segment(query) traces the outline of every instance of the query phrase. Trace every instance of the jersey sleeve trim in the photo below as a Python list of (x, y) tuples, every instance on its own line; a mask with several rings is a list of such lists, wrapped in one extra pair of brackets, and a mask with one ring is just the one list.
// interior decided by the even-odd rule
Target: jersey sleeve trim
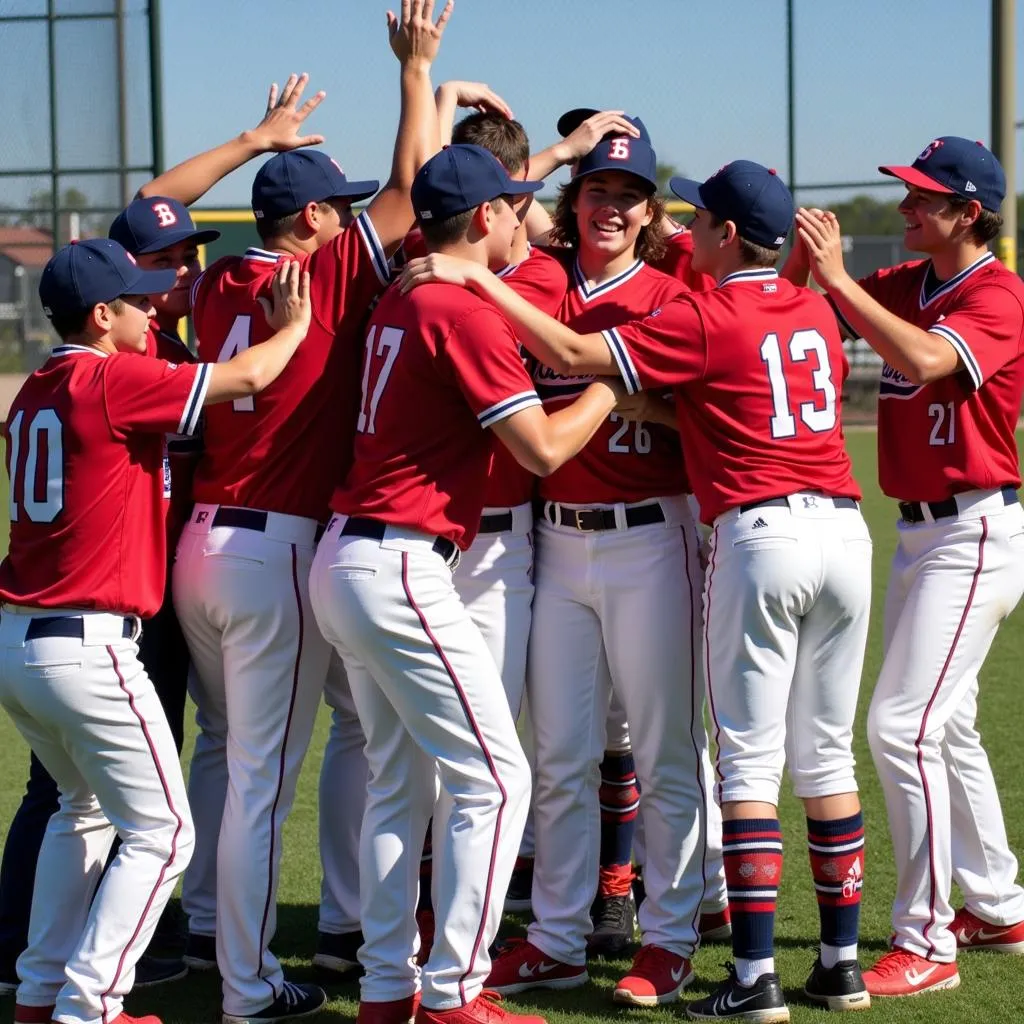
[(194, 308), (196, 301), (199, 289), (205, 277), (206, 272), (204, 269), (196, 278), (192, 284), (189, 295), (189, 305), (190, 309)]
[(522, 410), (532, 406), (540, 406), (542, 403), (535, 390), (518, 393), (502, 400), (479, 413), (477, 418), (482, 428), (488, 428)]
[(936, 334), (951, 344), (963, 363), (974, 385), (975, 389), (980, 388), (984, 380), (982, 370), (965, 339), (957, 332), (942, 324), (936, 324), (929, 329), (929, 333)]
[(208, 388), (211, 369), (211, 364), (201, 363), (197, 365), (197, 371), (185, 405), (176, 434), (190, 436), (195, 433), (199, 424)]
[(825, 297), (842, 328), (852, 340), (859, 337), (859, 333), (849, 322), (840, 310), (836, 302), (826, 292)]
[(631, 358), (626, 345), (621, 338), (616, 329), (612, 328), (601, 332), (610, 350), (629, 395), (635, 394), (642, 390), (640, 378)]
[(357, 217), (355, 222), (372, 261), (374, 269), (381, 284), (387, 286), (390, 282), (391, 278), (388, 259), (367, 211), (365, 211)]

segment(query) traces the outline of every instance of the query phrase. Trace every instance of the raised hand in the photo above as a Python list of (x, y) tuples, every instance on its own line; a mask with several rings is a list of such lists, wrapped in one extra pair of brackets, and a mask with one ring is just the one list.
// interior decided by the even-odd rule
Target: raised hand
[(270, 86), (265, 114), (259, 124), (247, 133), (251, 141), (263, 152), (281, 152), (324, 143), (324, 137), (318, 134), (300, 135), (299, 131), (305, 120), (319, 105), (327, 94), (322, 90), (299, 105), (309, 77), (305, 72), (299, 75), (293, 73), (288, 78), (279, 96), (277, 82)]
[(491, 112), (500, 114), (510, 120), (513, 116), (511, 108), (500, 96), (484, 83), (461, 81), (450, 81), (442, 84), (441, 89), (445, 89), (454, 93), (456, 105), (463, 108), (473, 108), (484, 113)]
[(846, 274), (843, 257), (841, 228), (834, 212), (814, 209), (800, 208), (796, 215), (797, 233), (806, 250), (811, 273), (818, 284), (827, 290), (842, 279)]
[(402, 65), (406, 67), (413, 65), (428, 67), (436, 57), (444, 30), (454, 8), (454, 0), (447, 0), (436, 24), (433, 20), (434, 0), (402, 0), (400, 19), (390, 9), (386, 15), (390, 46)]
[(578, 160), (592, 151), (595, 146), (609, 133), (634, 137), (639, 137), (639, 129), (625, 118), (623, 111), (611, 110), (597, 113), (588, 118), (568, 136), (560, 146), (559, 156), (567, 163)]

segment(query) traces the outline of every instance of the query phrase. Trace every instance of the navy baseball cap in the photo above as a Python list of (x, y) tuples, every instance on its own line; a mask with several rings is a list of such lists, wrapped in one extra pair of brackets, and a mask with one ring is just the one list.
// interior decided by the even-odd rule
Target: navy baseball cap
[(177, 200), (169, 197), (136, 198), (114, 219), (108, 232), (108, 237), (120, 243), (127, 251), (137, 255), (155, 252), (169, 247), (183, 241), (192, 241), (197, 245), (206, 244), (220, 238), (220, 232), (213, 229), (197, 229), (186, 206)]
[(736, 160), (723, 167), (703, 183), (680, 177), (673, 177), (670, 182), (671, 191), (680, 198), (698, 208), (707, 210), (722, 221), (730, 220), (735, 223), (739, 235), (750, 242), (772, 249), (782, 248), (793, 222), (794, 204), (790, 191), (774, 170), (748, 160)]
[[(586, 119), (602, 111), (595, 108), (575, 108), (561, 115), (556, 125), (556, 129), (562, 137), (567, 137), (581, 125)], [(640, 138), (650, 144), (651, 140), (645, 125), (639, 117), (632, 117), (627, 115), (626, 119), (632, 122), (638, 129), (640, 133)]]
[(543, 182), (513, 179), (494, 155), (482, 147), (471, 144), (452, 144), (431, 157), (418, 171), (411, 186), (411, 199), (418, 221), (443, 221), (503, 195), (518, 195), (535, 192), (543, 187)]
[(44, 312), (48, 317), (87, 311), (97, 304), (127, 295), (158, 295), (168, 292), (176, 283), (177, 273), (173, 269), (146, 271), (138, 267), (134, 258), (118, 242), (108, 239), (92, 239), (67, 244), (49, 260), (42, 273), (39, 285), (39, 294)]
[(276, 154), (257, 171), (252, 188), (252, 208), (256, 219), (274, 220), (297, 212), (310, 202), (321, 202), (331, 198), (344, 198), (355, 202), (373, 195), (379, 190), (379, 182), (375, 180), (349, 181), (338, 163), (320, 150), (303, 149)]
[(954, 136), (936, 138), (923, 150), (910, 166), (880, 166), (878, 170), (924, 190), (957, 195), (962, 198), (978, 200), (984, 209), (997, 213), (1006, 194), (1006, 180), (1004, 171), (994, 154), (980, 142)]
[(649, 183), (653, 188), (657, 188), (657, 158), (645, 128), (639, 118), (625, 118), (642, 130), (639, 138), (622, 135), (611, 135), (604, 138), (586, 155), (580, 158), (576, 165), (574, 180), (600, 171), (623, 171), (631, 173)]

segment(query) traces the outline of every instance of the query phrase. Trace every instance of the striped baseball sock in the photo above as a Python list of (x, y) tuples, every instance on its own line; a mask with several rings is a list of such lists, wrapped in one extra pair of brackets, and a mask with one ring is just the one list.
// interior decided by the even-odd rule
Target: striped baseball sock
[(778, 818), (728, 820), (723, 822), (723, 855), (732, 924), (732, 942), (737, 978), (741, 985), (752, 986), (762, 974), (774, 972), (773, 942), (775, 913), (783, 860), (782, 835)]
[(842, 961), (856, 960), (864, 861), (864, 833), (862, 812), (845, 818), (830, 820), (807, 819), (808, 841), (811, 869), (819, 908), (822, 964), (827, 969)]
[(610, 752), (605, 753), (600, 767), (601, 783), (599, 792), (601, 824), (599, 893), (603, 896), (621, 896), (630, 893), (632, 877), (631, 858), (640, 796), (632, 751)]

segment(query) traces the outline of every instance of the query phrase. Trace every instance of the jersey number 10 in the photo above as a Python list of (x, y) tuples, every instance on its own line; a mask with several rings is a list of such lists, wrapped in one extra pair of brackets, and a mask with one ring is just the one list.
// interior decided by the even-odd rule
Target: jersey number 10
[[(63, 466), (62, 425), (55, 410), (50, 407), (36, 411), (28, 426), (27, 439), (23, 437), (24, 410), (19, 410), (9, 423), (9, 518), (12, 523), (21, 521), (23, 510), (29, 521), (36, 523), (53, 523), (63, 508)], [(44, 444), (45, 450), (44, 494), (40, 498), (38, 485), (40, 450)]]
[[(794, 363), (806, 362), (812, 352), (818, 364), (811, 371), (812, 384), (816, 395), (821, 395), (821, 405), (816, 401), (800, 403), (797, 411), (802, 422), (814, 433), (827, 432), (835, 427), (837, 418), (836, 403), (837, 393), (832, 379), (826, 339), (816, 329), (794, 331), (787, 346), (790, 360)], [(783, 361), (782, 347), (777, 333), (769, 333), (763, 338), (760, 348), (761, 359), (766, 365), (772, 394), (773, 414), (770, 420), (771, 435), (775, 439), (794, 438), (797, 434), (796, 416), (792, 408)]]

